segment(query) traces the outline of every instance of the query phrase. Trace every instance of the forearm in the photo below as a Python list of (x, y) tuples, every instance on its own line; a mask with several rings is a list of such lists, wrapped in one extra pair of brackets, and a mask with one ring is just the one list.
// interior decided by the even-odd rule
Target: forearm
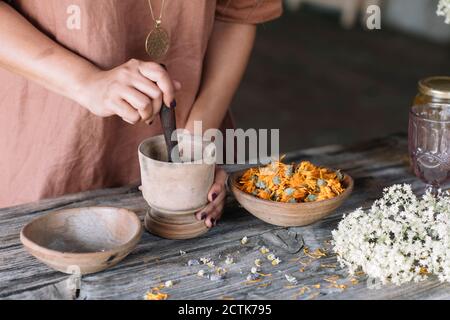
[(4, 68), (14, 73), (19, 74), (27, 78), (40, 84), (50, 90), (75, 100), (77, 99), (77, 90), (82, 84), (83, 78), (92, 71), (97, 70), (96, 67), (83, 58), (66, 49), (49, 38), (37, 29), (16, 11), (4, 2), (0, 0), (0, 37), (1, 41), (0, 50), (0, 67)]
[(224, 118), (245, 71), (254, 43), (256, 31), (256, 26), (252, 25), (229, 23), (216, 21), (212, 35), (209, 44), (204, 64), (204, 68), (201, 87), (197, 98), (192, 109), (185, 128), (193, 133), (194, 121), (202, 121), (202, 126), (204, 131), (211, 128), (219, 128)]

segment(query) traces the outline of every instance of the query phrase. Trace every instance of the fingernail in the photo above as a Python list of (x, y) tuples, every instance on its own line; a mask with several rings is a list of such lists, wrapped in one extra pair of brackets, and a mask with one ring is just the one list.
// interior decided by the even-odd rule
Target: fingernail
[(213, 193), (212, 198), (213, 201), (215, 201), (217, 197), (217, 194), (215, 193)]
[(201, 220), (205, 220), (207, 215), (208, 214), (204, 213), (201, 215)]
[(176, 100), (173, 100), (170, 105), (171, 108), (176, 108), (177, 104)]

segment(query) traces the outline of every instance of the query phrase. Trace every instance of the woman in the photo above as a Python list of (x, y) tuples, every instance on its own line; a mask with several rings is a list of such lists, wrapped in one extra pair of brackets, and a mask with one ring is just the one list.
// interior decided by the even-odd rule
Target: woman
[[(162, 102), (176, 109), (178, 127), (192, 131), (194, 121), (203, 121), (203, 130), (222, 127), (228, 108), (246, 67), (254, 41), (256, 24), (273, 19), (281, 14), (281, 0), (94, 0), (17, 0), (4, 2), (0, 0), (0, 176), (0, 208), (55, 196), (100, 188), (119, 186), (138, 182), (140, 174), (136, 151), (139, 143), (150, 136), (162, 133), (158, 115)], [(221, 216), (225, 195), (224, 185), (226, 174), (218, 169), (215, 182), (209, 194), (210, 203), (196, 218), (205, 220), (207, 227), (213, 227)], [(152, 31), (165, 31), (170, 39), (166, 48), (161, 40), (149, 38), (149, 55), (146, 51), (146, 37)], [(168, 51), (156, 61), (156, 55), (163, 52)], [(158, 64), (165, 63), (167, 71)]]

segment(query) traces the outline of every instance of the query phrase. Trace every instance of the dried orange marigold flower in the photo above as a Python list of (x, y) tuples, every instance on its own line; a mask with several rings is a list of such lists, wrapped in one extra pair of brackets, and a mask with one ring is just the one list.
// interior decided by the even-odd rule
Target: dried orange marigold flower
[(239, 189), (247, 193), (252, 194), (262, 199), (280, 202), (293, 203), (311, 202), (329, 199), (333, 198), (346, 191), (342, 184), (343, 176), (340, 171), (335, 171), (325, 168), (316, 166), (308, 161), (304, 161), (298, 164), (285, 164), (280, 161), (275, 161), (266, 166), (257, 168), (250, 168), (242, 175), (238, 182)]

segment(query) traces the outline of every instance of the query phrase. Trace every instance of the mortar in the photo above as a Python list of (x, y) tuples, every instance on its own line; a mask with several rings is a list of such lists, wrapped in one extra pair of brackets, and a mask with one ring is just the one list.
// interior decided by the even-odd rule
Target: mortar
[(163, 135), (150, 138), (142, 142), (139, 148), (139, 158), (141, 170), (142, 190), (143, 196), (150, 207), (145, 220), (146, 229), (152, 233), (165, 238), (174, 239), (186, 239), (195, 237), (204, 233), (208, 230), (203, 221), (197, 221), (194, 214), (203, 209), (208, 203), (207, 195), (214, 181), (215, 165), (215, 151), (213, 144), (203, 142), (201, 138), (184, 135), (179, 135), (179, 142), (176, 150), (180, 155), (181, 162), (168, 163), (168, 153)]

